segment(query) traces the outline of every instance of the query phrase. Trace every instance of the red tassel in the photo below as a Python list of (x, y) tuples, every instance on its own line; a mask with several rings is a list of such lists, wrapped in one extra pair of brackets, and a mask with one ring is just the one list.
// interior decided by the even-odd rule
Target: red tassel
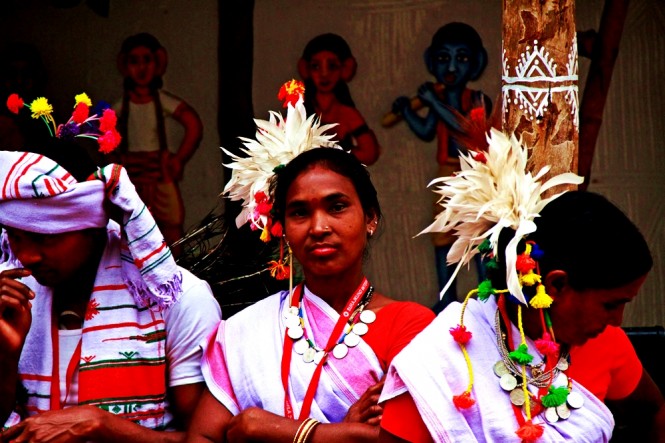
[(543, 426), (539, 424), (533, 424), (531, 420), (529, 420), (516, 431), (516, 433), (523, 441), (528, 443), (533, 442), (539, 439), (542, 435), (544, 431)]
[(470, 396), (470, 392), (466, 391), (461, 394), (453, 397), (453, 402), (457, 409), (467, 409), (471, 407), (475, 404), (475, 400)]
[(472, 337), (472, 333), (466, 329), (465, 325), (459, 325), (453, 328), (450, 328), (450, 333), (453, 337), (456, 342), (460, 344), (467, 344)]

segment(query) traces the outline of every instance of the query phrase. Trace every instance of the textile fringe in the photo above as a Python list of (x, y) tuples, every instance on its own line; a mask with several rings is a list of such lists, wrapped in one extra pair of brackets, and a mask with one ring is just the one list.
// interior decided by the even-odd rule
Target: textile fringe
[(160, 310), (161, 310), (174, 304), (182, 293), (182, 274), (179, 270), (172, 278), (156, 287), (151, 289), (141, 277), (130, 279), (125, 272), (124, 280), (130, 293), (139, 306), (149, 307), (155, 302)]

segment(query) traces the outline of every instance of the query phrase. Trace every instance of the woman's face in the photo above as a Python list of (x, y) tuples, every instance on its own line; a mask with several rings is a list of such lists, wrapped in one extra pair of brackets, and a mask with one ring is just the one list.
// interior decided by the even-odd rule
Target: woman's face
[(309, 63), (309, 73), (314, 84), (318, 92), (323, 92), (327, 93), (331, 92), (340, 79), (342, 64), (338, 56), (330, 51), (322, 51), (313, 55)]
[(301, 173), (289, 187), (286, 197), (284, 222), (285, 234), (293, 253), (302, 266), (307, 279), (339, 276), (352, 278), (362, 273), (362, 262), (369, 231), (376, 223), (373, 218), (365, 214), (353, 183), (350, 179), (319, 165), (315, 165)]
[(148, 47), (140, 46), (131, 50), (127, 55), (127, 68), (130, 78), (139, 86), (148, 86), (155, 76), (157, 67), (157, 60), (155, 55)]
[(597, 337), (608, 325), (621, 326), (625, 305), (636, 297), (640, 288), (646, 279), (646, 275), (624, 286), (612, 289), (592, 289), (577, 291), (566, 285), (556, 295), (550, 309), (554, 331), (557, 341), (571, 345), (580, 345), (592, 338)]

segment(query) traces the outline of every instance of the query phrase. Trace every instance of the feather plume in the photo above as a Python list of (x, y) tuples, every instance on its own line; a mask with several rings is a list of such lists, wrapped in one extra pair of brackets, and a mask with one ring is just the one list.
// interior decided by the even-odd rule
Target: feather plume
[(246, 156), (239, 156), (221, 148), (233, 161), (225, 165), (232, 170), (232, 176), (222, 192), (233, 201), (242, 200), (242, 210), (236, 219), (236, 225), (239, 227), (249, 221), (255, 229), (263, 229), (267, 222), (267, 215), (258, 213), (257, 208), (258, 203), (254, 197), (260, 192), (268, 195), (270, 177), (276, 168), (287, 163), (301, 153), (314, 148), (323, 147), (333, 147), (342, 149), (331, 140), (335, 137), (335, 133), (326, 133), (336, 124), (322, 125), (316, 115), (306, 116), (302, 93), (294, 105), (289, 102), (286, 118), (271, 110), (269, 120), (254, 119), (257, 126), (256, 139), (241, 137), (245, 148), (241, 150)]
[(434, 192), (441, 196), (438, 202), (443, 208), (433, 223), (418, 234), (438, 232), (453, 232), (457, 237), (447, 257), (448, 264), (458, 263), (457, 269), (441, 293), (445, 292), (461, 266), (468, 264), (484, 240), (489, 240), (495, 256), (497, 256), (499, 234), (503, 228), (512, 228), (516, 232), (506, 249), (507, 282), (510, 293), (526, 305), (516, 268), (517, 245), (523, 237), (535, 231), (536, 227), (534, 221), (544, 206), (563, 193), (559, 193), (543, 199), (542, 194), (550, 188), (564, 184), (581, 184), (584, 178), (572, 173), (562, 173), (541, 184), (541, 179), (549, 170), (549, 166), (544, 167), (534, 175), (527, 170), (528, 151), (513, 135), (509, 137), (493, 127), (487, 136), (488, 145), (487, 152), (460, 154), (461, 171), (453, 176), (437, 178), (428, 185), (435, 186)]

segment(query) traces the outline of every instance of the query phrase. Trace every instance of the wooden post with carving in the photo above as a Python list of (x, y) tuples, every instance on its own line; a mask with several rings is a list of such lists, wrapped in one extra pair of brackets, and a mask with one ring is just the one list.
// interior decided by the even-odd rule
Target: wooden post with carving
[(578, 106), (578, 62), (574, 0), (503, 0), (502, 102), (502, 129), (507, 134), (513, 133), (530, 149), (529, 170), (536, 172), (546, 165), (551, 165), (551, 169), (545, 178), (565, 172), (577, 172), (579, 131)]

